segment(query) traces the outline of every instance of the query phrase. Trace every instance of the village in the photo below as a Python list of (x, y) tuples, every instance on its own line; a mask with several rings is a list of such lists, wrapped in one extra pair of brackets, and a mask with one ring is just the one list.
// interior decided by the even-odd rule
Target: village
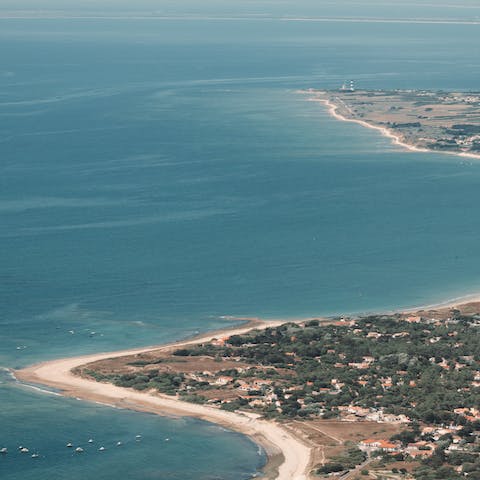
[(414, 90), (358, 90), (351, 81), (338, 90), (322, 91), (311, 89), (306, 91), (307, 95), (312, 95), (311, 99), (323, 102), (332, 108), (337, 118), (356, 122), (383, 131), (388, 130), (390, 136), (397, 139), (398, 143), (417, 149), (467, 155), (476, 158), (480, 149), (480, 95), (476, 92), (453, 92)]
[[(463, 311), (426, 312), (353, 318), (345, 317), (325, 321), (313, 320), (251, 331), (243, 335), (221, 336), (209, 342), (176, 349), (157, 355), (153, 352), (85, 366), (80, 374), (139, 390), (155, 390), (181, 399), (230, 411), (251, 411), (263, 417), (295, 426), (295, 430), (308, 440), (311, 427), (321, 431), (325, 422), (348, 425), (357, 435), (340, 442), (330, 455), (320, 457), (316, 470), (319, 475), (338, 476), (355, 471), (355, 465), (396, 462), (397, 478), (429, 479), (433, 464), (447, 469), (452, 478), (478, 478), (474, 472), (480, 464), (480, 346), (478, 340), (480, 316), (471, 305)], [(380, 427), (373, 436), (362, 435), (362, 428), (368, 425), (386, 426), (383, 435)], [(338, 453), (339, 444), (350, 454), (347, 460)]]

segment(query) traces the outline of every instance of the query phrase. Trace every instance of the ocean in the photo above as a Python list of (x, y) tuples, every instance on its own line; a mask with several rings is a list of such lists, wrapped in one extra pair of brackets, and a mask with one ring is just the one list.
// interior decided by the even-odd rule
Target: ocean
[[(209, 0), (202, 5), (163, 3), (164, 19), (130, 18), (71, 18), (75, 11), (55, 18), (8, 18), (0, 7), (0, 282), (0, 366), (15, 368), (56, 357), (161, 343), (229, 325), (231, 316), (281, 318), (379, 311), (429, 304), (480, 291), (477, 210), (480, 163), (443, 154), (405, 152), (371, 130), (332, 119), (323, 107), (298, 91), (307, 88), (335, 88), (351, 78), (364, 89), (412, 88), (477, 91), (480, 68), (476, 48), (479, 25), (461, 23), (480, 17), (480, 8), (467, 0), (462, 6), (403, 5), (394, 9), (382, 2), (300, 2), (294, 5), (246, 2), (237, 7)], [(264, 454), (247, 438), (200, 421), (164, 418), (66, 399), (18, 385), (6, 372), (0, 375), (0, 447), (8, 447), (11, 454), (0, 457), (1, 480), (48, 479), (247, 479), (264, 464)], [(40, 453), (38, 460), (15, 452), (20, 444)], [(64, 445), (69, 442), (87, 446), (83, 455), (75, 455)], [(405, 21), (414, 18), (436, 18), (438, 23)], [(98, 441), (109, 448), (98, 453)]]

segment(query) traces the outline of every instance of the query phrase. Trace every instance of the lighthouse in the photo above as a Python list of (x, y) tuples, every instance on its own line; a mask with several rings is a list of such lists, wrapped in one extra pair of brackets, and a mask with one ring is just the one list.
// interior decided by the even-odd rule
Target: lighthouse
[(342, 92), (355, 92), (355, 85), (353, 80), (350, 80), (350, 82), (344, 82), (340, 90)]

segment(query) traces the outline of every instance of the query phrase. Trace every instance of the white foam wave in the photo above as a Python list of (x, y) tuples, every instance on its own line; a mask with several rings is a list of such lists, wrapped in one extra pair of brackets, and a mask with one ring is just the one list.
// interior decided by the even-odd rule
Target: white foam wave
[(49, 208), (74, 208), (97, 207), (114, 206), (122, 203), (117, 200), (102, 198), (76, 198), (54, 197), (34, 197), (20, 200), (8, 200), (0, 201), (0, 212), (8, 213)]
[(31, 106), (47, 104), (52, 104), (74, 100), (84, 100), (88, 98), (94, 98), (114, 96), (125, 92), (131, 89), (130, 85), (129, 87), (119, 87), (104, 89), (98, 89), (84, 90), (61, 94), (48, 97), (29, 99), (16, 100), (14, 101), (0, 102), (0, 107)]
[(12, 380), (15, 381), (17, 381), (17, 379), (14, 374), (14, 373), (10, 368), (4, 367), (0, 367), (0, 371), (5, 372), (8, 377)]
[(40, 393), (56, 396), (62, 396), (60, 393), (56, 392), (46, 389), (33, 385), (25, 383), (19, 382), (22, 386), (31, 389)]
[(113, 228), (137, 226), (149, 224), (177, 221), (187, 221), (200, 219), (234, 212), (232, 210), (224, 209), (206, 209), (204, 210), (196, 210), (172, 213), (167, 213), (163, 215), (159, 215), (140, 218), (135, 218), (123, 220), (118, 220), (67, 225), (63, 225), (48, 227), (33, 228), (25, 229), (25, 232), (34, 234), (64, 231), (91, 229)]

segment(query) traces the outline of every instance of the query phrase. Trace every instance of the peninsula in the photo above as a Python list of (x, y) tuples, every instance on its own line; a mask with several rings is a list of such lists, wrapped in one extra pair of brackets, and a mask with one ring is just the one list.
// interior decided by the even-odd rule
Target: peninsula
[(217, 423), (246, 434), (264, 447), (269, 459), (264, 471), (268, 479), (291, 480), (331, 477), (346, 479), (413, 479), (417, 480), (479, 478), (480, 466), (480, 301), (463, 305), (392, 314), (254, 323), (170, 345), (50, 361), (15, 372), (22, 381), (42, 384), (61, 389), (66, 395), (154, 413), (193, 416)]
[(331, 91), (320, 91), (312, 89), (305, 91), (311, 100), (320, 102), (326, 105), (333, 116), (339, 120), (355, 122), (369, 128), (376, 129), (399, 145), (411, 150), (425, 152), (432, 151), (480, 159), (480, 93), (439, 92), (419, 90), (356, 90), (353, 86)]

